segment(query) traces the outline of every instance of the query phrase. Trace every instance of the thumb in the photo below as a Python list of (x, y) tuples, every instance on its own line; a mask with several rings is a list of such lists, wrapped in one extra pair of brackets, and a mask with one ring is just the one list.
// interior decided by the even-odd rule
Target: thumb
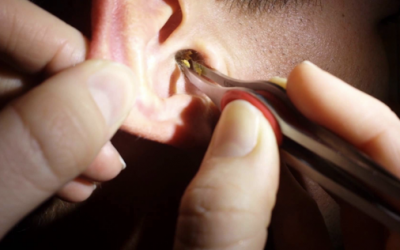
[(125, 66), (103, 61), (88, 61), (62, 72), (51, 78), (24, 96), (7, 106), (0, 114), (0, 174), (0, 228), (0, 238), (25, 215), (58, 190), (66, 183), (80, 174), (91, 163), (102, 147), (116, 131), (128, 113), (132, 105), (134, 76)]
[(279, 178), (279, 158), (276, 140), (270, 125), (259, 111), (247, 102), (241, 101), (236, 101), (229, 104), (225, 109), (218, 124), (211, 143), (199, 171), (187, 189), (182, 199), (178, 221), (174, 249), (262, 249), (266, 241), (267, 229), (275, 202)]

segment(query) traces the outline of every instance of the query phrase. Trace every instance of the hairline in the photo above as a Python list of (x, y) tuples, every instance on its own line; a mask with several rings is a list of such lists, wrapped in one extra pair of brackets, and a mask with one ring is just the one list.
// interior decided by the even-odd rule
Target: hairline
[(305, 5), (303, 4), (312, 5), (320, 5), (322, 0), (216, 0), (217, 2), (221, 2), (228, 6), (230, 11), (234, 11), (233, 10), (248, 14), (260, 14), (272, 12), (272, 11), (284, 8), (290, 5)]

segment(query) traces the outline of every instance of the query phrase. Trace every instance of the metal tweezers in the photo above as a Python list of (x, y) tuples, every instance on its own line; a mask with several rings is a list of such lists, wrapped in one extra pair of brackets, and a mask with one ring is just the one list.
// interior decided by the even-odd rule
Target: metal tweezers
[[(379, 221), (391, 229), (400, 232), (400, 213), (388, 203), (385, 199), (400, 200), (400, 180), (394, 176), (363, 153), (330, 131), (317, 125), (306, 118), (296, 109), (289, 99), (284, 88), (267, 81), (253, 81), (249, 82), (233, 79), (192, 60), (177, 61), (179, 67), (189, 82), (196, 86), (199, 90), (206, 94), (221, 111), (228, 102), (239, 99), (248, 101), (259, 108), (273, 126), (280, 147), (281, 161), (312, 179), (330, 193), (340, 198)], [(384, 194), (384, 199), (376, 194)]]

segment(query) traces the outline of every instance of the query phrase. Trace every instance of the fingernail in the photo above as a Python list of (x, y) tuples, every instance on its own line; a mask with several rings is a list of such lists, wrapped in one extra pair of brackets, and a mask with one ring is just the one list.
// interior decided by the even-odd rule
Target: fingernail
[(92, 96), (103, 116), (108, 126), (112, 127), (119, 123), (124, 119), (131, 107), (133, 95), (133, 81), (134, 81), (132, 72), (124, 66), (114, 63), (107, 62), (89, 78), (89, 89)]
[(126, 169), (127, 165), (123, 158), (120, 156), (119, 155), (121, 166), (122, 166), (122, 170)]
[(212, 144), (212, 155), (219, 157), (240, 157), (246, 155), (251, 152), (256, 145), (259, 132), (259, 111), (250, 104), (244, 101), (235, 101), (226, 106), (218, 123)]

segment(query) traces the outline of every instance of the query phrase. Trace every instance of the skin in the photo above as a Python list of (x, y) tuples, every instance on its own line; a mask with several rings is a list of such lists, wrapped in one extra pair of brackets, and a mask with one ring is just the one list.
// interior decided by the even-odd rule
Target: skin
[[(324, 1), (319, 5), (313, 2), (301, 4), (290, 3), (284, 8), (277, 7), (268, 13), (261, 14), (241, 12), (233, 7), (231, 12), (229, 2), (209, 0), (205, 1), (129, 1), (94, 1), (92, 42), (89, 54), (89, 58), (103, 58), (115, 60), (127, 64), (139, 77), (140, 93), (134, 107), (123, 128), (127, 131), (154, 140), (171, 144), (191, 144), (202, 143), (210, 137), (215, 118), (215, 113), (211, 103), (203, 97), (199, 100), (196, 91), (184, 81), (183, 76), (176, 76), (177, 72), (174, 56), (180, 50), (189, 48), (198, 51), (204, 58), (207, 64), (221, 72), (240, 79), (267, 79), (274, 76), (287, 76), (295, 65), (307, 59), (378, 98), (386, 100), (388, 91), (388, 77), (386, 57), (378, 30), (378, 22), (393, 11), (393, 1), (387, 1), (383, 4), (373, 1), (367, 5), (362, 1)], [(116, 9), (114, 13), (109, 9)]]
[[(204, 58), (207, 64), (223, 73), (239, 79), (251, 80), (267, 79), (274, 76), (287, 76), (295, 65), (305, 60), (313, 61), (324, 69), (368, 93), (386, 102), (390, 91), (388, 66), (379, 25), (381, 20), (397, 10), (396, 1), (372, 1), (367, 4), (363, 1), (322, 1), (320, 5), (312, 1), (302, 4), (290, 3), (282, 9), (278, 6), (263, 14), (232, 8), (229, 1), (165, 1), (160, 2), (136, 1), (99, 1), (94, 10), (95, 19), (93, 25), (91, 58), (111, 58), (127, 64), (139, 75), (144, 98), (138, 98), (137, 109), (134, 108), (123, 127), (124, 131), (169, 144), (190, 146), (197, 143), (202, 144), (201, 138), (207, 140), (214, 122), (214, 114), (213, 105), (206, 100), (199, 106), (198, 94), (183, 81), (182, 76), (175, 77), (176, 67), (173, 57), (177, 51), (190, 48), (199, 52)], [(334, 240), (340, 242), (337, 205), (323, 190), (306, 178), (300, 177), (303, 187), (311, 192), (329, 226), (329, 230)], [(106, 33), (121, 28), (127, 31), (113, 34), (113, 39), (120, 41), (120, 47), (103, 38), (109, 38)], [(120, 5), (126, 6), (117, 15), (116, 22), (111, 22), (112, 14), (108, 9)], [(113, 50), (117, 48), (124, 51), (125, 59), (113, 57)], [(175, 83), (167, 83), (165, 75), (170, 79), (177, 79)], [(133, 36), (136, 42), (130, 41)]]
[[(78, 73), (63, 70), (82, 61), (86, 57), (93, 59), (110, 59), (127, 65), (133, 72), (134, 88), (130, 113), (122, 126), (123, 131), (164, 143), (185, 147), (197, 147), (208, 143), (219, 115), (208, 99), (190, 86), (176, 70), (174, 54), (181, 49), (194, 49), (202, 55), (208, 65), (231, 76), (242, 79), (266, 79), (276, 75), (287, 76), (295, 65), (306, 59), (310, 60), (349, 83), (386, 102), (391, 87), (387, 84), (389, 76), (383, 45), (378, 31), (378, 23), (397, 9), (396, 1), (377, 2), (356, 0), (344, 2), (324, 1), (321, 5), (289, 3), (286, 7), (259, 14), (231, 9), (224, 2), (204, 1), (93, 1), (93, 17), (89, 48), (84, 37), (75, 30), (37, 10), (32, 14), (32, 6), (7, 0), (3, 0), (11, 10), (23, 17), (18, 24), (22, 32), (13, 33), (9, 22), (1, 22), (3, 31), (1, 55), (8, 65), (2, 78), (23, 83), (29, 90), (29, 76), (43, 73), (49, 82)], [(246, 157), (233, 154), (234, 149), (225, 149), (229, 157), (212, 154), (220, 147), (212, 147), (224, 131), (228, 131), (223, 142), (235, 137), (236, 131), (243, 131), (247, 128), (230, 129), (228, 125), (241, 122), (226, 122), (233, 113), (255, 112), (243, 103), (235, 104), (223, 114), (200, 170), (183, 196), (177, 230), (175, 247), (180, 250), (183, 246), (211, 248), (217, 246), (227, 246), (250, 237), (243, 249), (261, 247), (266, 237), (264, 228), (269, 224), (277, 185), (277, 158), (272, 136), (264, 138), (250, 150)], [(304, 114), (333, 130), (361, 148), (396, 174), (395, 162), (397, 151), (388, 151), (383, 142), (397, 137), (398, 121), (381, 103), (362, 95), (342, 82), (309, 65), (301, 65), (290, 74), (288, 89), (291, 98)], [(334, 213), (332, 199), (327, 198), (310, 182), (301, 182), (303, 189), (284, 168), (281, 175), (282, 184), (272, 222), (273, 236), (277, 248), (285, 249), (286, 244), (303, 245), (308, 249), (327, 249), (328, 235), (323, 226), (317, 207), (304, 190), (310, 191), (317, 200), (325, 218)], [(90, 186), (94, 181), (111, 179), (121, 168), (118, 152), (108, 143), (108, 149), (103, 149), (89, 168), (72, 173), (61, 182), (54, 184), (49, 192), (25, 208), (10, 224), (16, 223), (20, 217), (81, 172), (80, 178), (67, 184), (59, 193), (63, 198), (75, 201), (86, 199), (92, 191), (79, 186), (84, 178)], [(367, 247), (396, 245), (396, 236), (392, 234), (386, 244), (381, 229), (372, 222), (367, 222), (369, 230), (374, 237), (367, 237), (351, 226), (345, 227), (345, 244), (357, 250), (361, 243)], [(354, 128), (359, 128), (358, 122), (368, 110), (372, 110), (391, 125), (386, 127), (375, 123), (363, 129), (373, 140), (360, 141)], [(225, 202), (210, 208), (211, 220), (185, 221), (183, 215), (196, 214), (198, 208), (222, 198)], [(130, 145), (140, 148), (141, 143), (130, 143), (128, 134), (117, 137), (117, 147), (128, 163), (135, 162)], [(236, 221), (223, 214), (219, 216), (215, 211), (229, 211), (247, 204), (254, 204), (241, 215), (260, 214), (259, 220), (249, 220), (243, 215)], [(370, 107), (360, 107), (358, 103), (341, 103), (331, 97), (318, 95), (328, 88), (328, 93), (348, 93), (349, 101), (365, 98)], [(19, 41), (36, 39), (42, 41), (41, 36), (53, 38), (39, 50), (32, 50)], [(344, 222), (355, 225), (366, 219), (348, 209), (343, 209)], [(251, 152), (270, 152), (266, 159), (258, 159), (263, 165), (254, 164), (254, 171), (241, 170), (241, 166), (264, 154)], [(50, 36), (23, 29), (24, 21), (40, 20), (38, 27), (52, 27), (38, 30)], [(258, 129), (247, 127), (248, 131), (271, 131), (267, 123), (258, 121), (258, 114), (247, 120), (248, 124), (261, 124)], [(82, 165), (89, 165), (101, 148), (99, 141)], [(232, 187), (245, 187), (236, 197), (241, 197), (239, 205), (231, 199)], [(242, 223), (249, 223), (248, 228), (256, 231), (235, 234)], [(205, 192), (209, 180), (214, 178), (215, 195)], [(183, 165), (194, 162), (173, 150), (168, 152), (182, 156)], [(109, 170), (110, 166), (119, 170), (101, 176), (99, 169)], [(269, 184), (263, 186), (266, 180), (254, 177), (264, 175), (268, 171)], [(190, 232), (200, 232), (205, 232), (200, 239), (190, 236)], [(162, 150), (158, 151), (156, 143), (147, 147), (158, 152), (162, 162)], [(218, 232), (230, 230), (226, 238), (220, 238)], [(203, 229), (215, 226), (222, 228), (216, 232)], [(38, 57), (30, 54), (42, 50), (47, 52)], [(232, 174), (222, 180), (228, 166)], [(12, 20), (4, 10), (2, 20)], [(297, 235), (289, 240), (284, 234), (292, 235), (290, 229)], [(350, 129), (340, 126), (344, 121), (350, 124)], [(299, 211), (296, 218), (288, 207)], [(303, 217), (304, 224), (292, 226)], [(85, 72), (85, 64), (76, 68)], [(131, 241), (130, 246), (138, 246), (137, 241)], [(75, 22), (77, 28), (88, 27)], [(269, 168), (261, 167), (270, 160)], [(113, 133), (106, 133), (105, 142)], [(185, 184), (176, 186), (180, 190), (184, 189)], [(196, 215), (193, 219), (208, 218)], [(199, 195), (192, 190), (203, 190)], [(348, 110), (342, 106), (358, 108)], [(19, 71), (9, 70), (10, 65)], [(7, 43), (9, 37), (15, 43)], [(178, 196), (181, 191), (173, 191)], [(252, 197), (250, 202), (244, 197)], [(267, 211), (263, 216), (259, 211)], [(312, 237), (315, 241), (306, 241)]]

